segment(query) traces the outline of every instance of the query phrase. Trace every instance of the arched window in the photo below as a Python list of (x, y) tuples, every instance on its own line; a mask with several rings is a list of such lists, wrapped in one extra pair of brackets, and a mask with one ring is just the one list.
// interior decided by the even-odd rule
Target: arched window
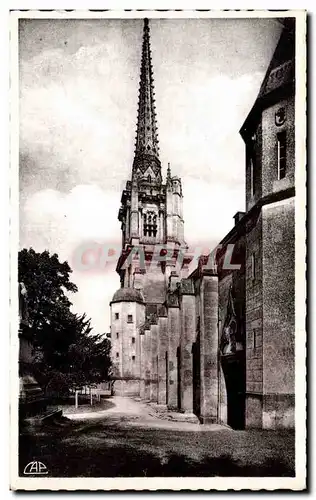
[(144, 214), (143, 219), (143, 232), (144, 236), (147, 236), (147, 228), (148, 230), (147, 221), (147, 214)]
[(144, 214), (143, 221), (143, 232), (144, 236), (155, 237), (156, 237), (157, 233), (157, 215), (153, 212), (149, 212), (146, 214)]

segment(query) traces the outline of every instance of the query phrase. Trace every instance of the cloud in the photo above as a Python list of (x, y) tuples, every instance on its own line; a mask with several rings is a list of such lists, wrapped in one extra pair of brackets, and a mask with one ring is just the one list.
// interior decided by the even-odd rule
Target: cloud
[(94, 326), (100, 331), (104, 331), (108, 326), (108, 302), (119, 284), (115, 272), (115, 263), (108, 265), (103, 269), (96, 272), (80, 271), (74, 264), (74, 254), (85, 243), (99, 242), (100, 244), (119, 245), (119, 224), (117, 217), (118, 200), (116, 196), (102, 190), (98, 185), (78, 185), (67, 194), (50, 189), (39, 191), (28, 197), (23, 208), (24, 219), (22, 227), (21, 242), (22, 246), (28, 248), (32, 246), (36, 251), (42, 251), (48, 248), (51, 253), (57, 253), (62, 261), (67, 260), (73, 270), (71, 280), (76, 283), (79, 289), (78, 293), (71, 297), (74, 311), (81, 313), (85, 312), (92, 317)]

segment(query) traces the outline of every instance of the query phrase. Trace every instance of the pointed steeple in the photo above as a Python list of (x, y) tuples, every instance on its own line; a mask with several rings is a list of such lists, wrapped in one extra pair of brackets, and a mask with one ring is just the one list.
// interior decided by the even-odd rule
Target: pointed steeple
[(171, 172), (170, 163), (168, 163), (167, 174), (167, 183), (170, 183), (171, 181)]
[(149, 23), (148, 19), (144, 19), (141, 67), (138, 108), (137, 129), (135, 155), (133, 165), (133, 178), (142, 179), (152, 183), (153, 182), (161, 183), (161, 166), (159, 158), (159, 153), (157, 127), (155, 106), (153, 73), (151, 57)]

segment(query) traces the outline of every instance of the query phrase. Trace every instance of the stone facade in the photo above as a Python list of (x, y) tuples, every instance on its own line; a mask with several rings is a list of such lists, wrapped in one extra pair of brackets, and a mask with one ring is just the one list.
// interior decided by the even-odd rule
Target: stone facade
[[(189, 255), (184, 241), (181, 180), (172, 176), (169, 165), (165, 184), (162, 179), (158, 148), (148, 24), (145, 20), (136, 147), (131, 179), (123, 192), (119, 217), (122, 224), (122, 253), (117, 266), (121, 284), (111, 303), (111, 332), (115, 382), (114, 389), (117, 394), (132, 394), (191, 416), (195, 414), (202, 423), (225, 423), (236, 429), (251, 428), (278, 428), (294, 426), (294, 319), (294, 216), (295, 212), (294, 171), (295, 144), (294, 137), (294, 27), (291, 21), (285, 23), (284, 29), (255, 103), (240, 132), (246, 147), (246, 212), (236, 212), (234, 226), (221, 242), (214, 255), (214, 262), (202, 256), (195, 271), (188, 276)], [(164, 255), (160, 251), (160, 245), (164, 245)]]
[(285, 26), (256, 101), (241, 131), (248, 152), (246, 170), (246, 323), (246, 426), (267, 428), (294, 427), (294, 395), (295, 391), (294, 370), (295, 311), (294, 307), (295, 291), (294, 277), (295, 253), (295, 218), (294, 214), (295, 196), (294, 174), (295, 170), (295, 80), (294, 76), (295, 60), (295, 27), (293, 21), (287, 20)]

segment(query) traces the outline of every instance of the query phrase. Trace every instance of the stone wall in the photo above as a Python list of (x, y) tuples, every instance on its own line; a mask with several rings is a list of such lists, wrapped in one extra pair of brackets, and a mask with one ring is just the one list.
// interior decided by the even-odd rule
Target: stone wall
[(124, 381), (124, 385), (115, 381), (114, 386), (114, 390), (116, 394), (126, 394), (124, 393), (139, 395), (141, 372), (140, 374), (141, 361), (140, 328), (144, 321), (144, 317), (145, 309), (144, 305), (134, 302), (120, 302), (111, 304), (111, 353), (114, 371), (114, 378)]
[[(248, 224), (249, 225), (246, 237), (246, 427), (261, 427), (262, 411), (262, 397), (263, 383), (262, 344), (262, 218), (260, 213), (255, 212)], [(254, 266), (254, 275), (253, 272), (253, 264)]]
[(263, 253), (263, 390), (264, 396), (263, 419), (263, 427), (267, 428), (288, 427), (294, 427), (295, 361), (295, 202), (294, 197), (280, 202), (274, 203), (263, 207), (262, 211)]
[(178, 409), (179, 402), (178, 399), (178, 364), (177, 351), (180, 341), (180, 327), (181, 329), (180, 320), (179, 307), (169, 307), (168, 310), (168, 396), (168, 407), (171, 409)]
[[(262, 166), (262, 197), (282, 190), (294, 186), (295, 164), (295, 97), (292, 96), (287, 99), (282, 100), (262, 112), (263, 149)], [(278, 180), (277, 161), (277, 134), (285, 129), (286, 132), (286, 176), (282, 179)], [(286, 120), (283, 125), (279, 126), (275, 125), (275, 114), (282, 107), (285, 111)]]
[[(262, 171), (263, 167), (262, 162), (263, 132), (261, 121), (259, 121), (253, 129), (253, 131), (246, 144), (246, 170), (245, 174), (246, 178), (246, 210), (248, 211), (262, 198)], [(251, 157), (252, 159), (254, 168), (253, 171), (254, 181), (252, 181), (251, 166)], [(254, 185), (254, 190), (252, 193), (251, 181)]]
[(159, 327), (158, 348), (158, 403), (161, 405), (167, 405), (167, 364), (168, 358), (167, 354), (168, 350), (168, 320), (167, 311), (165, 306), (161, 306), (159, 310), (158, 329)]
[(181, 410), (188, 413), (193, 413), (193, 368), (192, 353), (193, 343), (195, 339), (196, 326), (195, 321), (195, 305), (194, 288), (192, 280), (188, 279), (181, 281), (180, 294), (181, 298), (180, 305), (181, 335), (180, 341), (181, 363), (181, 374), (180, 378), (181, 382)]
[(219, 395), (218, 380), (218, 321), (218, 278), (214, 275), (204, 275), (202, 279), (201, 288), (201, 301), (202, 303), (201, 326), (201, 410), (200, 419), (202, 423), (213, 423), (218, 421), (218, 399)]
[(165, 300), (166, 294), (166, 280), (165, 276), (162, 271), (161, 267), (161, 263), (157, 262), (159, 263), (148, 264), (143, 280), (143, 293), (145, 302), (150, 303), (163, 304)]

